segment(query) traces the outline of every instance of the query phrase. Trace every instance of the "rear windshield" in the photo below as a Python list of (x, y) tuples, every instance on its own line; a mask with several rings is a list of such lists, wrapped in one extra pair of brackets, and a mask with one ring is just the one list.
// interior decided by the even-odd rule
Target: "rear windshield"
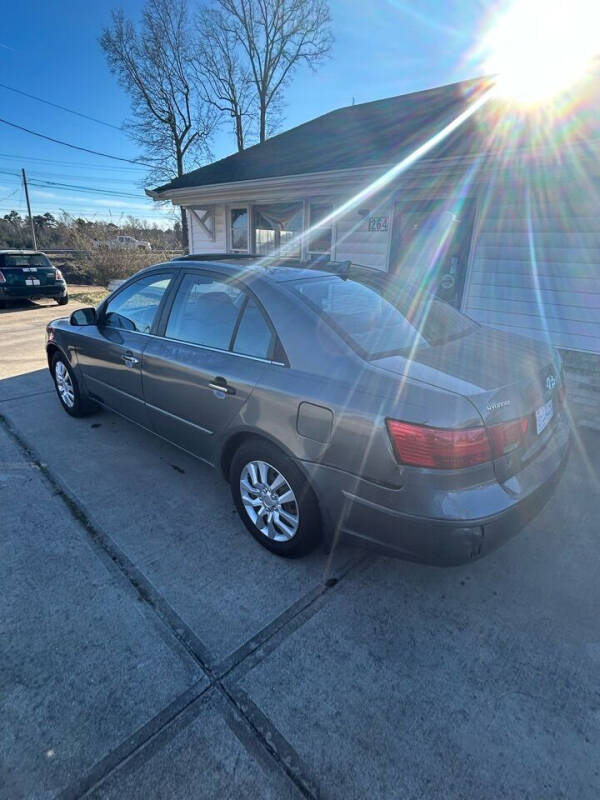
[(51, 264), (48, 258), (43, 254), (0, 254), (0, 267), (50, 267)]
[(391, 280), (380, 286), (368, 286), (355, 280), (326, 275), (296, 281), (289, 284), (291, 289), (323, 318), (365, 358), (369, 360), (395, 354), (404, 354), (415, 348), (434, 346), (464, 335), (475, 327), (475, 323), (450, 306), (428, 295), (420, 300), (403, 290), (399, 283)]

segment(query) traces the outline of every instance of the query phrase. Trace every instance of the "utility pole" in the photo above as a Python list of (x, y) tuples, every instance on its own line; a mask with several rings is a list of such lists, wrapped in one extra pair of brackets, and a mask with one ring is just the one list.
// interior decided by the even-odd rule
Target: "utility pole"
[(24, 168), (22, 168), (22, 175), (27, 205), (29, 220), (30, 224), (33, 247), (34, 250), (37, 250), (37, 246), (34, 225), (32, 217), (31, 210), (26, 173)]

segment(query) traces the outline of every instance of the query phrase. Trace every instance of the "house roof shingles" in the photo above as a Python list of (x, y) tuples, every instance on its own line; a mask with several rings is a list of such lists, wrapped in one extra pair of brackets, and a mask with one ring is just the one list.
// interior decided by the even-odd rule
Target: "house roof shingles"
[[(396, 163), (447, 125), (492, 86), (491, 78), (481, 78), (338, 109), (271, 138), (264, 142), (183, 175), (154, 190), (158, 194), (172, 190), (228, 183), (391, 164)], [(524, 114), (495, 100), (485, 105), (428, 153), (427, 158), (470, 156), (489, 151), (500, 146), (514, 149), (527, 145), (542, 143), (550, 125), (556, 142), (575, 131), (578, 140), (598, 136), (599, 82), (595, 75), (593, 80), (585, 83), (585, 102), (570, 95), (562, 99), (563, 112), (550, 116), (542, 110), (534, 114)]]

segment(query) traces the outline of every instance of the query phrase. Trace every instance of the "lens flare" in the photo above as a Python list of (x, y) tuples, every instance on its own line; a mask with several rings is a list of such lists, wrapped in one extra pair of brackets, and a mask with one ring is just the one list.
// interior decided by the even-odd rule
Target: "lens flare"
[(567, 89), (587, 72), (600, 51), (600, 0), (529, 0), (516, 0), (502, 13), (496, 12), (482, 43), (482, 55), (486, 72), (496, 75), (499, 93), (507, 99), (525, 105), (542, 105)]

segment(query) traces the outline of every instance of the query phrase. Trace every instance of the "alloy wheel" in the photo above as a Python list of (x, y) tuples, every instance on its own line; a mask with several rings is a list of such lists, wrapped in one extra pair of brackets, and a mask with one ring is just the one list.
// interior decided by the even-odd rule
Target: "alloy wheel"
[(249, 517), (261, 534), (272, 540), (280, 542), (288, 541), (295, 536), (300, 522), (298, 502), (290, 485), (282, 473), (271, 465), (264, 461), (256, 460), (245, 465), (240, 474), (240, 490), (242, 502)]
[(63, 362), (59, 360), (56, 362), (55, 371), (55, 375), (57, 390), (60, 397), (64, 404), (69, 408), (73, 408), (75, 401), (75, 396), (73, 384), (68, 370)]

